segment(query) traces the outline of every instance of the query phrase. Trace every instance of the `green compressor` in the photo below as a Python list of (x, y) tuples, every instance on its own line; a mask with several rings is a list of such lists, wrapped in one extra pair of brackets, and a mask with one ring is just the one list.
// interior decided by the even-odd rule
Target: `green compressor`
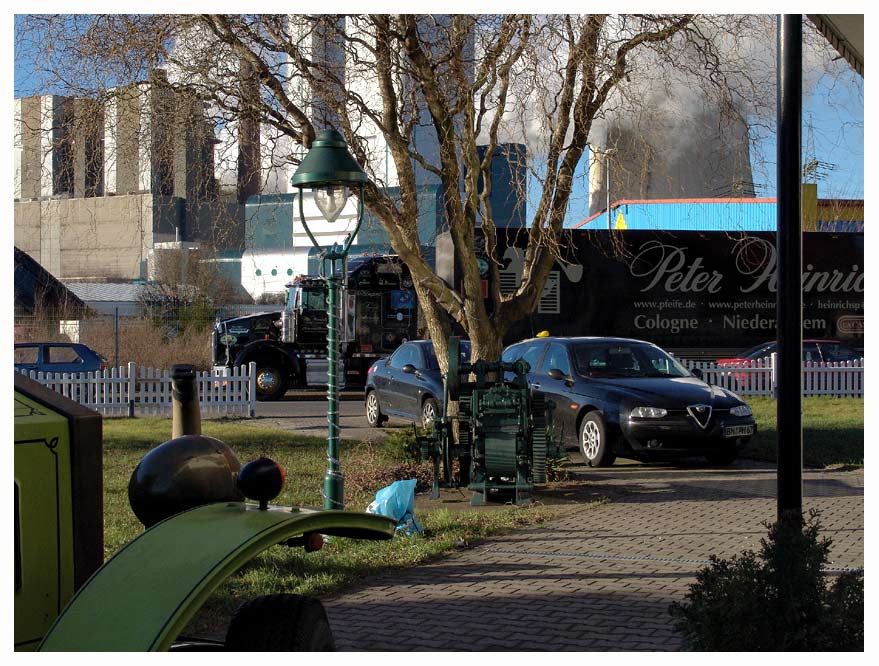
[[(531, 503), (530, 493), (535, 483), (545, 483), (547, 479), (547, 458), (560, 457), (552, 436), (552, 406), (540, 391), (530, 392), (527, 382), (528, 363), (521, 359), (512, 363), (478, 361), (470, 363), (460, 361), (458, 337), (451, 337), (449, 341), (449, 367), (444, 386), (444, 408), (451, 401), (458, 400), (458, 417), (449, 417), (445, 408), (442, 416), (435, 419), (431, 433), (419, 439), (423, 458), (432, 459), (434, 472), (431, 498), (438, 499), (440, 487), (467, 487), (475, 493), (470, 505), (482, 505), (491, 499), (505, 498), (512, 492), (516, 505)], [(452, 427), (455, 420), (460, 426), (456, 445)], [(473, 381), (463, 380), (472, 375)]]

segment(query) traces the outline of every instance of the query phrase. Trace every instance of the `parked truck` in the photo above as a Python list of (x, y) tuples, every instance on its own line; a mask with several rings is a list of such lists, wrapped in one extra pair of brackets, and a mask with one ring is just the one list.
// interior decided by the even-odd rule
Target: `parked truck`
[[(314, 276), (297, 276), (288, 286), (283, 310), (219, 320), (214, 325), (212, 336), (212, 360), (215, 374), (254, 361), (256, 365), (257, 400), (277, 400), (289, 389), (325, 386), (327, 382), (327, 338), (328, 332), (327, 289), (325, 279)], [(339, 338), (341, 354), (340, 386), (362, 386), (369, 368), (374, 361), (393, 352), (399, 345), (418, 336), (418, 314), (415, 295), (408, 267), (395, 255), (349, 257), (342, 289)]]

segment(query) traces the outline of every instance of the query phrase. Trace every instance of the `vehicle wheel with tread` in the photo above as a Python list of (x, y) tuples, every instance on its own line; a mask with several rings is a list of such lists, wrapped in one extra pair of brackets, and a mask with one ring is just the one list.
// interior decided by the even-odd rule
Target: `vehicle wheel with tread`
[(431, 427), (434, 419), (439, 416), (439, 409), (438, 402), (433, 397), (427, 397), (422, 404), (422, 427), (428, 431)]
[(235, 613), (226, 634), (226, 650), (236, 652), (282, 651), (335, 651), (335, 645), (330, 626), (323, 605), (315, 598), (289, 594), (275, 594), (256, 598), (243, 604)]
[(260, 401), (268, 401), (277, 400), (285, 395), (287, 388), (287, 383), (285, 374), (281, 367), (271, 364), (257, 365), (255, 385), (256, 383), (256, 399)]
[(380, 428), (388, 417), (382, 413), (376, 390), (371, 390), (367, 395), (365, 404), (367, 421), (370, 427)]
[(581, 455), (588, 466), (593, 467), (607, 467), (613, 464), (616, 457), (612, 450), (612, 446), (606, 434), (606, 427), (603, 419), (597, 411), (592, 411), (587, 414), (581, 423), (579, 437)]

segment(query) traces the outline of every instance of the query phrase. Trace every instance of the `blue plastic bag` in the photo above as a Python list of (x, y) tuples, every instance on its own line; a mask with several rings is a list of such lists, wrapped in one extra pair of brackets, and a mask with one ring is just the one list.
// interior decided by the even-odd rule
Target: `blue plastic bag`
[(390, 485), (378, 491), (374, 501), (367, 507), (366, 512), (387, 516), (397, 521), (396, 532), (407, 536), (417, 533), (422, 533), (423, 529), (414, 514), (414, 496), (417, 479), (395, 481)]

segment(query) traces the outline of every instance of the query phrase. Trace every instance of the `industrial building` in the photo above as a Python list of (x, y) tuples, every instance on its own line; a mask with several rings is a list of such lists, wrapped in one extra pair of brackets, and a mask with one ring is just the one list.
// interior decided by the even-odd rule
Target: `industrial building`
[(213, 136), (200, 104), (183, 94), (172, 92), (159, 70), (150, 81), (109, 91), (102, 103), (52, 95), (15, 99), (14, 138), (14, 244), (59, 278), (96, 278), (125, 281), (150, 278), (153, 253), (209, 242), (241, 243), (244, 209), (220, 197), (213, 171)]
[[(566, 226), (573, 229), (656, 230), (681, 231), (724, 231), (735, 232), (758, 231), (776, 231), (776, 198), (767, 198), (747, 198), (627, 199), (614, 201), (608, 210), (601, 210), (582, 221)], [(818, 199), (815, 184), (804, 184), (802, 201), (803, 231), (828, 232), (864, 232), (864, 200)]]
[[(247, 200), (245, 218), (245, 248), (241, 256), (239, 279), (245, 290), (255, 297), (264, 294), (283, 292), (285, 285), (296, 274), (318, 274), (317, 250), (310, 241), (300, 220), (296, 193), (255, 195)], [(496, 150), (491, 167), (491, 187), (489, 199), (495, 224), (499, 227), (524, 227), (526, 223), (525, 207), (526, 147), (522, 144), (501, 144)], [(417, 192), (419, 214), (417, 224), (419, 238), (423, 247), (433, 247), (437, 236), (445, 228), (441, 186), (437, 182), (424, 182)], [(322, 247), (341, 242), (353, 224), (356, 213), (354, 201), (350, 201), (335, 225), (328, 225), (314, 207), (305, 207), (307, 223)], [(393, 253), (389, 238), (376, 217), (364, 210), (364, 220), (348, 255)], [(399, 187), (388, 188), (388, 195), (393, 199), (399, 196)], [(479, 148), (481, 157), (485, 150), (484, 146)]]
[[(280, 292), (293, 275), (306, 273), (314, 268), (312, 245), (299, 218), (298, 204), (283, 167), (280, 175), (270, 168), (254, 179), (246, 164), (259, 153), (247, 140), (260, 141), (260, 131), (240, 133), (233, 148), (240, 152), (237, 173), (242, 178), (234, 188), (221, 185), (230, 174), (215, 165), (214, 150), (217, 143), (203, 109), (170, 90), (164, 73), (155, 72), (150, 82), (113, 91), (104, 105), (58, 96), (41, 96), (15, 100), (15, 244), (54, 275), (67, 281), (130, 281), (155, 279), (156, 254), (165, 251), (187, 252), (202, 247), (211, 250), (207, 259), (254, 297)], [(523, 226), (525, 222), (524, 188), (526, 161), (525, 147), (520, 144), (500, 145), (492, 162), (491, 201), (498, 226)], [(443, 221), (442, 189), (435, 175), (422, 170), (419, 189), (419, 235), (424, 246), (432, 245)], [(303, 206), (310, 229), (323, 246), (343, 242), (356, 216), (356, 202), (352, 199), (334, 225), (326, 224), (307, 191)], [(390, 252), (389, 239), (378, 221), (367, 213), (354, 250)], [(263, 192), (268, 181), (275, 182), (275, 192)], [(398, 192), (394, 185), (387, 190), (393, 198)]]

